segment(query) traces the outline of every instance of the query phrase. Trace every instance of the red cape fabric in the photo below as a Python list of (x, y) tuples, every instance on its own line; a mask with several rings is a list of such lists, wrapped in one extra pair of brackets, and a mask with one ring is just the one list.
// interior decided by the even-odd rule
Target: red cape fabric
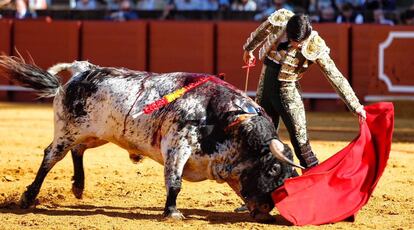
[(359, 136), (343, 149), (319, 165), (308, 170), (301, 176), (289, 179), (285, 181), (284, 185), (273, 192), (272, 197), (277, 208), (282, 216), (295, 225), (317, 225), (341, 221), (353, 216), (366, 204), (385, 168), (389, 155), (391, 146), (394, 123), (394, 112), (392, 103), (387, 103), (383, 102), (367, 106), (365, 108), (367, 112), (367, 117), (366, 121), (360, 121), (360, 131)]

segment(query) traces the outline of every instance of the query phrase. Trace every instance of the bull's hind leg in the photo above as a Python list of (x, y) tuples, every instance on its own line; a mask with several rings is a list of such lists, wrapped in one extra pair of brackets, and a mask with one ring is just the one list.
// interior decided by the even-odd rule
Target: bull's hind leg
[(72, 178), (73, 183), (72, 184), (72, 191), (76, 198), (81, 199), (84, 189), (84, 178), (85, 178), (84, 174), (83, 159), (83, 155), (86, 150), (86, 149), (98, 147), (107, 143), (109, 143), (107, 141), (96, 139), (98, 138), (88, 138), (80, 144), (76, 145), (75, 147), (71, 149), (71, 153), (74, 167), (74, 175)]
[(56, 163), (63, 159), (73, 143), (72, 139), (67, 138), (66, 140), (62, 138), (55, 141), (47, 147), (44, 151), (44, 157), (40, 167), (34, 180), (32, 184), (28, 186), (26, 191), (23, 194), (20, 201), (20, 206), (23, 208), (27, 208), (34, 204), (35, 199), (39, 192), (42, 184), (46, 176)]
[(197, 137), (194, 126), (186, 126), (178, 132), (176, 130), (168, 134), (167, 138), (163, 141), (162, 146), (162, 151), (164, 159), (164, 167), (165, 181), (167, 192), (167, 198), (165, 206), (163, 215), (167, 218), (178, 219), (183, 219), (184, 217), (181, 213), (176, 207), (176, 200), (179, 193), (181, 189), (183, 169), (192, 152), (194, 146), (193, 145), (196, 141)]
[(76, 146), (78, 147), (73, 149), (72, 148), (71, 152), (74, 168), (74, 175), (72, 178), (72, 191), (76, 198), (81, 199), (84, 189), (84, 174), (83, 161), (83, 157), (84, 151), (87, 149)]

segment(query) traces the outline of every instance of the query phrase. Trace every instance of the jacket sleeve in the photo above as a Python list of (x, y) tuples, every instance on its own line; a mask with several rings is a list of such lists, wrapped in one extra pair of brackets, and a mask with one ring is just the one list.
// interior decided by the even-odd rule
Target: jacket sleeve
[(266, 19), (254, 32), (252, 32), (243, 47), (244, 50), (247, 51), (254, 51), (266, 38), (269, 35), (271, 26), (272, 26), (268, 19), (267, 21)]
[(294, 14), (292, 11), (285, 9), (279, 9), (270, 15), (265, 22), (262, 23), (250, 36), (247, 40), (243, 47), (244, 51), (253, 51), (267, 38), (269, 34), (273, 34), (274, 37), (270, 40), (275, 41), (278, 35), (279, 37), (284, 30), (288, 21)]
[(331, 57), (330, 57), (328, 52), (326, 52), (320, 56), (316, 61), (316, 62), (320, 67), (325, 76), (330, 83), (341, 98), (350, 110), (354, 113), (362, 106), (359, 101), (349, 83), (347, 80), (338, 69), (335, 64)]

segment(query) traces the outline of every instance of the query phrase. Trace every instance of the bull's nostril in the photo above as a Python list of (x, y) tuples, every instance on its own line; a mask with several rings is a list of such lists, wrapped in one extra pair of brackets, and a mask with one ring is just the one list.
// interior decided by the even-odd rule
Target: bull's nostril
[(261, 205), (261, 210), (265, 212), (271, 211), (270, 210), (270, 205), (268, 204), (265, 204)]

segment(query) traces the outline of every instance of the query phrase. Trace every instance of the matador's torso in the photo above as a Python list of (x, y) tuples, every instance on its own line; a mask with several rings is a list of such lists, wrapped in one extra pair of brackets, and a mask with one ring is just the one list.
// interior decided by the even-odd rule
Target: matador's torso
[(247, 40), (243, 47), (244, 51), (253, 51), (261, 46), (259, 50), (259, 59), (263, 60), (267, 58), (276, 63), (281, 65), (279, 73), (277, 77), (279, 81), (298, 81), (311, 64), (315, 63), (319, 66), (326, 77), (342, 99), (353, 112), (362, 107), (358, 99), (346, 79), (337, 68), (334, 62), (329, 55), (330, 49), (316, 31), (312, 31), (309, 37), (302, 42), (302, 46), (298, 48), (289, 45), (283, 49), (280, 49), (280, 45), (287, 42), (286, 33), (286, 26), (288, 21), (295, 13), (285, 9), (280, 9), (275, 12), (253, 32)]

